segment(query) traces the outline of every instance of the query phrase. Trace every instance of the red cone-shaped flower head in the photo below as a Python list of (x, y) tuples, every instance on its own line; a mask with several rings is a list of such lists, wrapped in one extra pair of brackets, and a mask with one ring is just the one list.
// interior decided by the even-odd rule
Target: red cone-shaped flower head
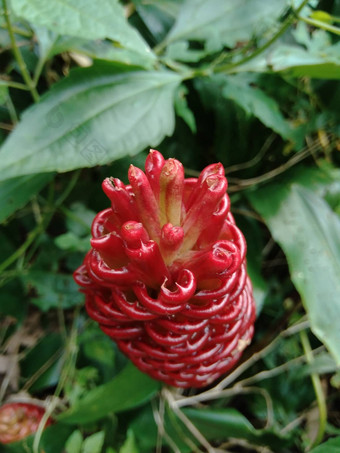
[(139, 369), (156, 379), (178, 387), (200, 387), (211, 383), (234, 365), (252, 338), (255, 310), (251, 284), (247, 276), (245, 259), (246, 247), (244, 237), (237, 227), (231, 214), (224, 169), (221, 164), (208, 165), (197, 178), (185, 178), (182, 164), (176, 159), (165, 160), (158, 151), (151, 150), (145, 165), (145, 172), (131, 165), (128, 175), (130, 185), (125, 185), (117, 178), (106, 178), (103, 183), (103, 189), (111, 202), (111, 207), (99, 213), (93, 221), (91, 248), (83, 264), (75, 273), (75, 279), (86, 295), (86, 307), (89, 314)]
[[(45, 409), (35, 404), (23, 403), (7, 403), (0, 407), (0, 444), (6, 444), (18, 441), (36, 432), (40, 422), (45, 413)], [(45, 426), (51, 425), (52, 420), (49, 418)]]

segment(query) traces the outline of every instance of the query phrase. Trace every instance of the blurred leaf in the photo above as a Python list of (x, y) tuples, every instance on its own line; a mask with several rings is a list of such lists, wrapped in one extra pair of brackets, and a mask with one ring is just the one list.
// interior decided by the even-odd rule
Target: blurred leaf
[(152, 59), (153, 55), (146, 43), (141, 37), (138, 32), (129, 25), (125, 17), (123, 8), (117, 0), (101, 0), (100, 5), (90, 0), (57, 0), (53, 2), (47, 2), (43, 0), (12, 0), (11, 4), (15, 13), (36, 25), (43, 26), (50, 30), (62, 35), (69, 35), (92, 40), (108, 38), (118, 42), (122, 46), (133, 51), (143, 54), (147, 58)]
[(0, 222), (2, 222), (18, 209), (22, 207), (37, 193), (53, 178), (53, 174), (39, 174), (35, 175), (23, 176), (8, 179), (5, 181), (0, 181)]
[[(24, 319), (27, 314), (28, 302), (25, 297), (21, 282), (17, 279), (9, 281), (5, 286), (1, 287), (0, 308), (0, 318), (7, 315), (17, 319), (20, 324)], [(0, 234), (0, 241), (4, 239)]]
[(248, 419), (235, 409), (230, 408), (224, 409), (213, 408), (205, 409), (185, 408), (183, 411), (188, 418), (193, 422), (198, 429), (206, 438), (210, 440), (234, 438), (241, 438), (246, 439), (255, 444), (266, 445), (270, 446), (275, 449), (280, 449), (291, 444), (291, 440), (287, 437), (272, 429), (255, 429)]
[(311, 450), (310, 449), (310, 453), (339, 453), (340, 451), (340, 436), (339, 436), (335, 438), (332, 438), (322, 444)]
[(255, 300), (256, 304), (256, 308), (257, 316), (261, 312), (266, 296), (268, 292), (268, 285), (262, 276), (259, 268), (256, 264), (251, 258), (247, 258), (247, 271), (253, 286), (253, 293)]
[(102, 430), (100, 432), (93, 434), (85, 439), (83, 443), (82, 449), (82, 453), (101, 453), (104, 442), (105, 434)]
[(156, 146), (167, 135), (172, 133), (174, 126), (173, 97), (174, 91), (180, 80), (180, 75), (166, 71), (158, 72), (117, 72), (118, 66), (110, 64), (98, 64), (90, 68), (74, 70), (69, 77), (54, 85), (41, 101), (26, 111), (21, 122), (9, 137), (0, 151), (1, 167), (0, 180), (20, 175), (55, 170), (62, 172), (77, 168), (104, 164), (123, 156), (135, 154), (147, 146)]
[(136, 7), (136, 10), (153, 37), (159, 41), (165, 36), (174, 22), (175, 17), (177, 16), (181, 0), (167, 0), (160, 2), (157, 0), (149, 0), (146, 2), (143, 0), (132, 0)]
[(96, 213), (80, 202), (75, 202), (70, 205), (69, 209), (69, 214), (66, 219), (66, 223), (68, 230), (72, 233), (77, 236), (84, 236), (89, 234), (91, 230), (91, 225)]
[(97, 60), (101, 60), (111, 62), (119, 62), (126, 65), (130, 65), (139, 66), (148, 69), (153, 69), (154, 61), (137, 52), (127, 48), (121, 47), (110, 41), (89, 41), (79, 40), (69, 47), (74, 52), (86, 55), (92, 59)]
[(301, 371), (303, 375), (309, 375), (313, 373), (321, 374), (332, 373), (336, 372), (340, 368), (336, 364), (332, 356), (325, 352), (326, 353), (321, 353), (317, 355), (314, 359), (312, 363), (308, 363), (304, 365)]
[(39, 44), (39, 56), (41, 60), (45, 61), (51, 58), (56, 55), (66, 51), (74, 48), (74, 46), (81, 45), (86, 40), (72, 36), (63, 36), (55, 32), (50, 30), (46, 27), (33, 25), (34, 31)]
[(75, 430), (67, 440), (66, 444), (65, 445), (65, 449), (66, 453), (81, 453), (81, 448), (83, 441), (83, 437), (80, 431), (79, 430)]
[(259, 119), (264, 125), (270, 128), (286, 139), (292, 138), (292, 129), (281, 113), (279, 105), (274, 99), (270, 97), (263, 91), (252, 84), (247, 78), (240, 75), (236, 76), (227, 76), (219, 75), (212, 78), (217, 84), (221, 86), (221, 92), (222, 96), (235, 102), (244, 109), (247, 114), (252, 115)]
[(120, 447), (119, 453), (139, 453), (139, 450), (136, 444), (135, 437), (133, 432), (130, 428), (127, 433), (127, 437), (124, 443), (121, 448)]
[(195, 134), (197, 130), (195, 118), (193, 113), (188, 106), (186, 97), (185, 97), (188, 92), (188, 90), (185, 86), (181, 85), (176, 92), (175, 101), (175, 107), (177, 115), (181, 117), (185, 122), (188, 126), (193, 134)]
[(243, 65), (233, 69), (234, 72), (246, 72), (250, 71), (257, 72), (279, 72), (292, 77), (307, 77), (323, 79), (340, 79), (340, 43), (312, 52), (298, 46), (290, 45), (281, 45), (267, 53)]
[(251, 202), (255, 208), (265, 220), (275, 240), (279, 243), (286, 255), (290, 270), (292, 280), (300, 294), (311, 322), (312, 331), (329, 349), (339, 366), (340, 363), (340, 331), (334, 320), (340, 318), (340, 225), (340, 219), (330, 208), (324, 200), (310, 189), (305, 188), (299, 184), (299, 180), (291, 180), (289, 184), (276, 184), (268, 185), (248, 195)]
[(0, 105), (2, 105), (6, 102), (8, 95), (8, 87), (4, 84), (2, 84), (6, 81), (0, 81), (1, 82), (0, 85)]
[(167, 43), (183, 39), (203, 41), (207, 39), (208, 45), (216, 51), (220, 50), (223, 46), (234, 47), (237, 42), (249, 40), (253, 35), (260, 34), (278, 18), (286, 6), (286, 0), (273, 0), (269, 2), (264, 2), (261, 0), (239, 0), (237, 3), (232, 0), (213, 0), (208, 2), (204, 0), (185, 0), (182, 5), (175, 23), (166, 39)]
[(29, 380), (32, 376), (37, 375), (30, 389), (32, 391), (37, 391), (56, 385), (59, 380), (62, 363), (61, 362), (61, 358), (63, 342), (61, 336), (56, 333), (50, 333), (40, 340), (38, 344), (25, 355), (24, 359), (20, 361), (21, 372), (24, 379)]
[(28, 290), (34, 288), (37, 294), (30, 299), (36, 305), (43, 311), (47, 311), (52, 308), (60, 308), (67, 309), (84, 302), (84, 296), (79, 291), (79, 287), (74, 281), (72, 275), (38, 270), (33, 270), (25, 274), (21, 277)]
[[(65, 449), (65, 444), (70, 435), (72, 431), (72, 427), (58, 423), (55, 423), (45, 429), (42, 435), (42, 439), (41, 444), (42, 450), (46, 453), (64, 453)], [(32, 450), (25, 450), (28, 451), (34, 451)]]
[(90, 247), (90, 243), (91, 235), (84, 238), (80, 238), (73, 233), (69, 232), (59, 236), (55, 238), (55, 243), (60, 249), (65, 250), (72, 251), (87, 252)]
[(129, 363), (119, 375), (109, 382), (90, 391), (87, 394), (78, 404), (62, 414), (57, 418), (66, 423), (86, 423), (94, 421), (104, 417), (109, 414), (123, 411), (137, 407), (144, 404), (153, 397), (160, 387), (160, 384), (141, 372), (130, 363)]
[[(267, 445), (272, 447), (275, 451), (279, 451), (283, 448), (291, 445), (291, 440), (289, 436), (284, 436), (272, 429), (265, 430), (255, 429), (248, 419), (238, 411), (232, 408), (183, 408), (182, 411), (196, 427), (200, 431), (203, 436), (212, 441), (222, 441), (231, 438), (246, 439), (254, 445)], [(134, 420), (131, 425), (141, 450), (147, 452), (151, 451), (156, 444), (157, 438), (157, 427), (153, 417), (152, 409), (150, 407), (143, 409)], [(197, 443), (193, 436), (176, 416), (174, 412), (165, 413), (165, 430), (172, 440), (183, 453), (189, 452), (193, 449), (187, 446), (185, 439), (188, 438)], [(166, 439), (163, 439), (165, 445), (168, 445)]]

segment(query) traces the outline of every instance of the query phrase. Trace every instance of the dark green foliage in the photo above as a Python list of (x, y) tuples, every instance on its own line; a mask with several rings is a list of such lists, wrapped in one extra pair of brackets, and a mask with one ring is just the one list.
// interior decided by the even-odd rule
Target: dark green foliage
[[(326, 453), (339, 451), (340, 327), (340, 221), (339, 122), (340, 80), (339, 1), (235, 0), (99, 0), (67, 0), (51, 2), (40, 0), (1, 0), (0, 38), (2, 74), (0, 80), (0, 310), (1, 316), (0, 395), (1, 403), (19, 393), (44, 400), (56, 423), (37, 436), (0, 448), (3, 452), (90, 453), (145, 453), (209, 451), (252, 452), (297, 452)], [(149, 147), (157, 148), (166, 156), (181, 159), (189, 176), (195, 176), (204, 166), (220, 160), (226, 168), (233, 212), (248, 242), (248, 271), (253, 283), (258, 315), (255, 337), (239, 365), (220, 386), (198, 393), (164, 388), (131, 365), (108, 337), (88, 319), (83, 307), (84, 298), (71, 277), (89, 247), (91, 221), (96, 213), (110, 205), (101, 190), (102, 179), (111, 175), (125, 181), (130, 162), (142, 168)]]

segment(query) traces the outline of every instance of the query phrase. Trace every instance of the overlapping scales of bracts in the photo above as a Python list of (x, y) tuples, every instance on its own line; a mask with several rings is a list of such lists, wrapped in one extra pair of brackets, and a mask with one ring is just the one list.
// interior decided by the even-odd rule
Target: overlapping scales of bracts
[(200, 387), (209, 384), (226, 372), (235, 364), (252, 338), (255, 310), (251, 284), (246, 271), (246, 243), (231, 214), (229, 198), (226, 193), (227, 183), (222, 164), (214, 164), (205, 168), (198, 178), (185, 178), (182, 164), (174, 159), (165, 160), (158, 151), (152, 149), (146, 161), (145, 172), (131, 165), (128, 176), (130, 184), (126, 185), (116, 178), (106, 178), (103, 183), (103, 189), (111, 202), (111, 207), (99, 213), (93, 221), (91, 249), (86, 256), (83, 265), (73, 274), (86, 296), (86, 311), (116, 343), (138, 368), (156, 379), (178, 387)]

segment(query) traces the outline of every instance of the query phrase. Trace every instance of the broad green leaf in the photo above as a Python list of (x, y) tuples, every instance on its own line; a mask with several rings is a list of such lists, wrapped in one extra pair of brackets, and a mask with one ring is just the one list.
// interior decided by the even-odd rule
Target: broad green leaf
[(40, 172), (57, 171), (62, 172), (78, 168), (105, 164), (126, 155), (134, 155), (147, 146), (155, 147), (167, 135), (171, 134), (174, 128), (173, 98), (175, 89), (181, 80), (179, 75), (166, 71), (159, 72), (127, 71), (117, 72), (117, 65), (98, 64), (93, 67), (75, 70), (70, 76), (54, 86), (38, 103), (27, 110), (23, 116), (22, 121), (9, 137), (0, 150), (0, 181), (15, 176)]
[(259, 119), (264, 125), (270, 128), (286, 139), (292, 138), (292, 129), (281, 113), (278, 103), (259, 88), (253, 86), (248, 79), (242, 75), (226, 76), (223, 75), (213, 76), (212, 81), (221, 86), (221, 92), (223, 97), (232, 100), (245, 110), (247, 114), (252, 115)]
[(79, 288), (73, 279), (72, 275), (38, 270), (32, 270), (25, 274), (22, 275), (22, 279), (28, 291), (34, 287), (36, 295), (31, 298), (32, 303), (36, 305), (43, 311), (47, 311), (52, 308), (60, 308), (67, 309), (84, 302), (84, 296), (79, 292)]
[(299, 292), (311, 322), (312, 331), (328, 348), (338, 365), (340, 364), (340, 331), (337, 324), (334, 320), (340, 319), (340, 219), (330, 208), (326, 202), (310, 188), (306, 188), (294, 179), (281, 185), (275, 184), (266, 186), (249, 194), (249, 198), (254, 207), (263, 217), (275, 240), (279, 243), (286, 255), (292, 280)]
[(53, 178), (53, 174), (39, 174), (33, 175), (16, 177), (0, 182), (0, 222), (2, 222), (18, 209), (22, 207), (37, 193)]
[(145, 41), (141, 37), (136, 30), (129, 25), (125, 17), (123, 8), (117, 0), (101, 0), (99, 4), (90, 0), (54, 0), (52, 3), (44, 0), (12, 0), (11, 4), (15, 13), (19, 16), (29, 21), (34, 25), (43, 26), (57, 34), (75, 36), (81, 38), (94, 40), (108, 38), (118, 42), (122, 46), (147, 56), (153, 59), (153, 55)]
[(266, 54), (255, 59), (248, 63), (238, 67), (233, 68), (233, 72), (245, 72), (249, 71), (260, 72), (279, 72), (285, 75), (296, 77), (307, 77), (323, 79), (340, 79), (340, 46), (337, 44), (318, 51), (309, 51), (299, 46), (287, 45), (281, 45)]
[(116, 413), (135, 408), (142, 405), (152, 398), (159, 389), (160, 384), (143, 373), (129, 363), (120, 374), (109, 382), (88, 392), (86, 396), (80, 400), (78, 404), (62, 414), (57, 418), (64, 423), (88, 423), (102, 418), (111, 413)]
[(310, 450), (310, 453), (339, 453), (340, 451), (340, 436), (337, 437), (333, 438), (332, 438), (328, 440), (322, 444)]
[(286, 6), (286, 0), (275, 0), (264, 2), (261, 0), (240, 0), (236, 2), (232, 0), (213, 0), (208, 2), (204, 0), (186, 0), (183, 3), (176, 21), (174, 25), (166, 39), (167, 43), (185, 39), (190, 40), (207, 41), (208, 46), (217, 50), (224, 46), (234, 47), (237, 42), (249, 40), (253, 35), (260, 34), (278, 18)]

